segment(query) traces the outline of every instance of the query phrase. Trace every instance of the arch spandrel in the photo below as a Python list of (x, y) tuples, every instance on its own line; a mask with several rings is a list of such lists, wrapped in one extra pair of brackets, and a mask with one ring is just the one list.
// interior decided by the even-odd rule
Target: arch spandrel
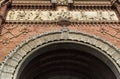
[[(39, 48), (40, 47), (48, 45), (46, 44), (61, 42), (71, 42), (75, 43), (73, 42), (81, 43), (85, 45), (89, 46), (100, 51), (102, 51), (102, 55), (103, 53), (114, 65), (116, 67), (111, 70), (115, 71), (116, 69), (119, 73), (119, 75), (117, 72), (118, 78), (116, 79), (119, 79), (120, 72), (120, 53), (118, 49), (104, 40), (98, 38), (98, 37), (84, 33), (77, 32), (75, 31), (71, 31), (64, 29), (63, 30), (51, 32), (46, 33), (42, 34), (39, 35), (39, 34), (35, 36), (30, 38), (30, 40), (25, 41), (14, 49), (14, 50), (10, 52), (10, 53), (5, 59), (1, 66), (0, 77), (0, 79), (16, 79), (16, 78), (18, 71), (19, 68), (22, 62), (24, 62), (24, 58), (28, 56), (31, 52)], [(107, 63), (107, 60), (104, 62)], [(108, 64), (110, 64), (109, 62)]]

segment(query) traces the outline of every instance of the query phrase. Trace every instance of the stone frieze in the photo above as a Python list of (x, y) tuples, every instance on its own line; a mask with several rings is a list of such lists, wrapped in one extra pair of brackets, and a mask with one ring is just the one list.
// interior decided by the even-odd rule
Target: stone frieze
[(72, 21), (117, 21), (119, 20), (115, 12), (113, 11), (98, 11), (100, 10), (96, 11), (82, 11), (84, 10), (78, 11), (67, 11), (63, 10), (57, 11), (48, 11), (32, 10), (10, 10), (7, 15), (6, 20), (9, 21), (58, 21), (56, 20), (66, 19)]

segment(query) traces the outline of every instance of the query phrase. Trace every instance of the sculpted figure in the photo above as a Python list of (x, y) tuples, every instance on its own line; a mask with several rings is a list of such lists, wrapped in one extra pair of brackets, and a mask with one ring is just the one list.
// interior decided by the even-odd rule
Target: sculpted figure
[(41, 17), (42, 13), (40, 11), (36, 11), (35, 14), (34, 20), (42, 20)]
[(14, 11), (10, 11), (8, 15), (8, 18), (6, 19), (10, 20), (14, 20), (15, 15), (15, 11), (13, 10)]
[(44, 21), (42, 20), (47, 21), (45, 20), (50, 21), (48, 20), (52, 21), (54, 20), (54, 21), (63, 19), (67, 19), (73, 21), (83, 21), (81, 20), (86, 21), (111, 21), (109, 20), (114, 21), (114, 20), (118, 21), (119, 20), (114, 11), (108, 11), (110, 12), (104, 11), (92, 11), (94, 12), (86, 11), (77, 11), (75, 12), (71, 11), (67, 11), (63, 9), (59, 10), (61, 11), (44, 11), (34, 10), (36, 11), (30, 10), (24, 10), (26, 11), (22, 10), (17, 10), (19, 11), (13, 10), (9, 11), (8, 16), (7, 14), (6, 20), (10, 20), (15, 21), (17, 20), (20, 21), (18, 20), (22, 21), (27, 20), (27, 21), (31, 20), (38, 21)]
[(25, 11), (19, 11), (17, 12), (18, 14), (16, 19), (19, 20), (24, 20), (25, 19), (26, 13)]
[(118, 19), (113, 12), (109, 12), (109, 16), (110, 20), (118, 20)]
[[(107, 16), (103, 14), (103, 12), (101, 11), (98, 12), (98, 17), (99, 17), (99, 20), (108, 20), (108, 18), (107, 18), (108, 16)], [(104, 16), (103, 16), (104, 15)]]
[(86, 16), (84, 11), (81, 11), (81, 19), (83, 20), (87, 20), (87, 14)]
[(51, 20), (49, 21), (54, 20), (55, 20), (56, 16), (57, 18), (56, 12), (49, 11), (48, 14), (48, 20)]
[(25, 20), (33, 20), (33, 17), (30, 16), (34, 16), (33, 12), (31, 11), (26, 11), (27, 15), (26, 13)]

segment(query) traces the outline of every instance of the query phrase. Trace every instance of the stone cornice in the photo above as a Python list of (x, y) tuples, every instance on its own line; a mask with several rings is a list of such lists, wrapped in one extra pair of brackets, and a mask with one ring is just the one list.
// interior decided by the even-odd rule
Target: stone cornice
[(18, 1), (14, 0), (13, 2), (12, 0), (12, 5), (15, 6), (15, 5), (18, 6), (16, 5), (23, 6), (27, 5), (31, 6), (35, 6), (42, 5), (40, 6), (44, 5), (45, 6), (52, 5), (50, 1)]
[[(89, 1), (81, 1), (83, 0), (79, 1), (74, 0), (74, 5), (82, 5), (80, 4), (85, 5), (111, 5), (115, 3), (116, 2), (118, 1), (116, 0), (105, 0), (107, 1), (103, 0), (98, 0), (94, 1), (96, 0), (92, 1), (93, 0)], [(15, 5), (16, 3), (16, 5), (23, 4), (40, 4), (38, 3), (43, 4), (49, 4), (47, 5), (51, 4), (51, 1), (49, 0), (39, 0), (41, 1), (35, 0), (28, 0), (30, 1), (26, 0), (1, 0), (0, 4), (3, 4), (7, 2), (8, 1), (13, 2), (11, 3)]]
[[(21, 0), (23, 1), (19, 0), (2, 0), (0, 4), (2, 5), (0, 6), (5, 5), (7, 4), (9, 7), (10, 8), (11, 3), (12, 5), (12, 7), (15, 8), (36, 8), (40, 7), (38, 8), (43, 7), (46, 9), (49, 9), (45, 7), (50, 7), (51, 8), (52, 6), (55, 11), (55, 7), (54, 4), (51, 3), (51, 1), (45, 0), (47, 1), (43, 0), (39, 1), (35, 0), (36, 1), (30, 0), (29, 1), (23, 0), (25, 1)], [(99, 0), (93, 1), (76, 1), (74, 0), (74, 2), (72, 6), (74, 6), (69, 8), (73, 8), (75, 6), (79, 6), (83, 7), (81, 6), (86, 7), (96, 7), (94, 8), (99, 7), (109, 7), (109, 9), (112, 5), (113, 7), (115, 3), (119, 3), (118, 2), (117, 0), (112, 0), (106, 1), (108, 0), (104, 1), (99, 1), (101, 0), (97, 1)]]
[(77, 2), (78, 1), (74, 2), (74, 5), (111, 5), (111, 2), (109, 1), (81, 1)]
[[(116, 2), (118, 1), (114, 0), (111, 0), (107, 1), (109, 0), (104, 1), (104, 0), (103, 1), (99, 0), (94, 1), (90, 0), (92, 1), (86, 1), (80, 0), (82, 1), (76, 1), (74, 0), (74, 1), (73, 5), (76, 6), (111, 6)], [(52, 5), (51, 1), (48, 1), (46, 0), (47, 1), (43, 0), (39, 1), (35, 0), (36, 1), (30, 0), (29, 1), (23, 0), (25, 1), (21, 0), (23, 1), (13, 0), (12, 3), (13, 6), (19, 6), (17, 5), (22, 6), (28, 6), (26, 5), (31, 6), (40, 6), (38, 5), (44, 6), (48, 6)]]

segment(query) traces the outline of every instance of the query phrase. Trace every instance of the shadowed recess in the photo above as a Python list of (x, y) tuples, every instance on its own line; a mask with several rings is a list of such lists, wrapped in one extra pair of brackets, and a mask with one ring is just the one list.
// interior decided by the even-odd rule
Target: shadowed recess
[[(98, 58), (94, 56), (87, 52), (86, 53), (87, 48), (85, 51), (81, 50), (67, 48), (63, 45), (65, 44), (61, 44), (56, 45), (51, 45), (54, 49), (55, 50), (50, 50), (43, 53), (39, 50), (35, 51), (35, 53), (39, 53), (39, 55), (33, 58), (24, 68), (21, 72), (19, 79), (116, 79), (115, 75), (114, 74), (110, 68), (102, 61)], [(91, 53), (94, 53), (92, 50)], [(70, 44), (66, 45), (69, 46), (69, 45)], [(47, 47), (46, 50), (48, 49)], [(90, 52), (89, 49), (88, 51)]]

